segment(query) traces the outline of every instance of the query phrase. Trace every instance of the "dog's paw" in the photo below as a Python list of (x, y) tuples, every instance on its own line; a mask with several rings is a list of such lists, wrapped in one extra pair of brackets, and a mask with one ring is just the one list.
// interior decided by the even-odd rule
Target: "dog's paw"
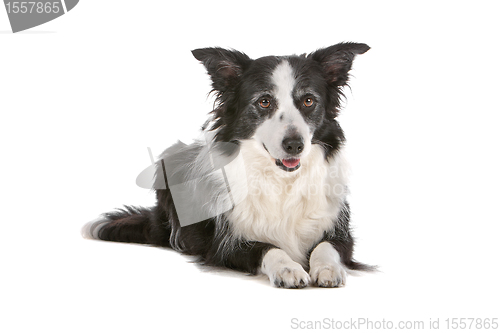
[(311, 278), (313, 284), (322, 287), (330, 288), (337, 287), (344, 287), (345, 285), (347, 274), (345, 269), (340, 265), (329, 265), (321, 267), (316, 267), (312, 269), (310, 274)]
[(281, 249), (272, 249), (264, 256), (261, 268), (262, 272), (268, 275), (271, 285), (276, 287), (291, 288), (303, 288), (309, 285), (310, 281), (310, 276), (299, 263), (295, 262)]
[(340, 255), (329, 242), (322, 242), (312, 251), (310, 258), (310, 275), (313, 284), (318, 286), (331, 288), (336, 287), (342, 287), (345, 285), (347, 273), (341, 262)]
[(310, 282), (310, 275), (297, 263), (298, 267), (292, 267), (286, 266), (280, 267), (270, 279), (274, 287), (293, 288), (303, 288), (307, 286)]

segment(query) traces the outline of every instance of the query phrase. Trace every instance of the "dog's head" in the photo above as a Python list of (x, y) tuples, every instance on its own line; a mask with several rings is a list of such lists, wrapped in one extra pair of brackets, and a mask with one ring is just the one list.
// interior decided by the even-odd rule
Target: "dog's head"
[(343, 87), (347, 84), (348, 76), (354, 57), (367, 51), (369, 47), (365, 44), (351, 43), (342, 43), (316, 51), (308, 55), (278, 57), (270, 56), (253, 60), (241, 52), (217, 48), (196, 49), (191, 53), (204, 64), (212, 80), (214, 91), (217, 97), (217, 106), (214, 110), (214, 121), (210, 129), (216, 131), (216, 141), (234, 142), (239, 140), (254, 139), (267, 151), (278, 167), (286, 171), (296, 171), (300, 166), (300, 159), (305, 158), (311, 149), (311, 144), (320, 144), (326, 147), (327, 155), (338, 148), (343, 140), (343, 134), (335, 119), (338, 113)]

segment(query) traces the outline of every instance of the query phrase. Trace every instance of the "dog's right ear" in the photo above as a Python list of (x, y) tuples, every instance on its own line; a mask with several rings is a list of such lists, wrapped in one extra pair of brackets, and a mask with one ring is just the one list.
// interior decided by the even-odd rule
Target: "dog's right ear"
[(250, 64), (252, 60), (245, 54), (238, 51), (219, 48), (201, 48), (192, 51), (193, 56), (198, 60), (202, 62), (206, 69), (212, 80), (214, 89), (223, 92), (235, 86), (238, 82), (240, 77)]

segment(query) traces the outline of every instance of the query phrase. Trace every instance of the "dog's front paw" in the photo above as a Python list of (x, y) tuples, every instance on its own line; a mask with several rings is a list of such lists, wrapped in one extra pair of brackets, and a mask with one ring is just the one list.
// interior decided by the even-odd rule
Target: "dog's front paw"
[(261, 268), (263, 273), (265, 273), (269, 278), (272, 285), (276, 287), (291, 288), (303, 288), (310, 284), (310, 276), (299, 263), (295, 262), (281, 249), (272, 249), (264, 256)]
[(341, 287), (345, 286), (346, 278), (346, 270), (342, 266), (338, 265), (329, 265), (321, 267), (316, 267), (312, 269), (310, 274), (312, 282), (316, 285), (320, 287), (325, 287), (330, 288), (337, 287)]
[(303, 288), (307, 286), (310, 282), (310, 278), (306, 271), (297, 263), (298, 267), (292, 267), (286, 266), (280, 267), (270, 279), (275, 287), (294, 288)]
[(345, 284), (347, 275), (346, 270), (342, 264), (339, 253), (335, 249), (329, 242), (322, 242), (312, 251), (310, 258), (310, 274), (313, 284), (314, 284), (320, 287), (326, 287), (330, 288), (337, 287), (343, 287)]

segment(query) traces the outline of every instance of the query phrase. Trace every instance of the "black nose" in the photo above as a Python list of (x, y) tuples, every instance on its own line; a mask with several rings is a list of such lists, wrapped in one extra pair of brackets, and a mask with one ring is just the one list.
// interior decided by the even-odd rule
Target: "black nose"
[(290, 138), (285, 138), (282, 143), (283, 148), (288, 154), (295, 155), (299, 154), (303, 151), (304, 147), (304, 143), (302, 137), (288, 137)]

